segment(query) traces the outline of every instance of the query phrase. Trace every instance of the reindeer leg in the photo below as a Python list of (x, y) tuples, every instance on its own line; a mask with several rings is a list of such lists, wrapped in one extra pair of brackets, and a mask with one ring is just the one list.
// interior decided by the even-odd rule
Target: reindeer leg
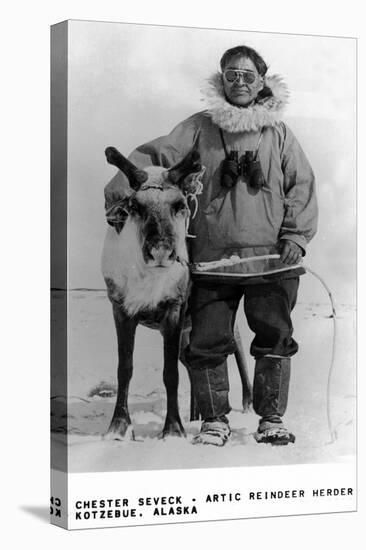
[(236, 345), (236, 350), (234, 353), (238, 368), (242, 384), (242, 401), (243, 411), (245, 412), (249, 410), (252, 403), (252, 388), (249, 380), (248, 371), (248, 367), (243, 348), (240, 333), (236, 323), (234, 326), (234, 337)]
[(163, 430), (159, 437), (164, 438), (167, 436), (185, 436), (185, 432), (180, 417), (178, 407), (178, 383), (179, 379), (178, 366), (178, 361), (180, 344), (181, 330), (180, 324), (172, 326), (168, 324), (163, 327), (164, 351), (164, 364), (163, 379), (166, 390), (167, 398), (167, 411), (166, 418)]
[(198, 404), (195, 396), (192, 378), (190, 374), (190, 371), (188, 370), (190, 382), (190, 421), (195, 421), (200, 419), (200, 413), (198, 408)]
[(128, 391), (133, 369), (133, 356), (134, 342), (137, 323), (125, 314), (122, 308), (113, 303), (113, 312), (117, 335), (118, 347), (118, 388), (116, 404), (113, 416), (105, 438), (123, 440), (130, 438), (134, 440), (134, 436), (128, 409)]
[(188, 373), (190, 384), (190, 421), (199, 420), (200, 416), (197, 401), (195, 397), (192, 380), (189, 367), (187, 362), (185, 358), (185, 353), (187, 348), (189, 344), (189, 337), (191, 329), (190, 321), (184, 327), (181, 336), (180, 352), (179, 359), (186, 368)]

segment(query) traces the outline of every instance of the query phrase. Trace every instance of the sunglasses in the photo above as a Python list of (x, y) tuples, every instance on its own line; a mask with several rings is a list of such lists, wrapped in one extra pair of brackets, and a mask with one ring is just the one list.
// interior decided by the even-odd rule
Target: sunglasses
[(257, 77), (257, 75), (251, 71), (246, 70), (234, 69), (226, 69), (223, 74), (225, 79), (228, 83), (233, 83), (237, 81), (240, 81), (240, 77), (242, 77), (245, 84), (252, 84), (256, 81)]

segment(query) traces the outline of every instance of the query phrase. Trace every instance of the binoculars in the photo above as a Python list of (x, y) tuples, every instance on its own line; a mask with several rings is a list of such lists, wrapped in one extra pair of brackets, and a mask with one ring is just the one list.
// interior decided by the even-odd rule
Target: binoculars
[(232, 150), (222, 164), (221, 179), (221, 184), (224, 188), (229, 189), (233, 188), (236, 184), (239, 178), (242, 177), (252, 189), (259, 190), (265, 185), (265, 180), (258, 157), (257, 151), (245, 151), (239, 160), (239, 151)]

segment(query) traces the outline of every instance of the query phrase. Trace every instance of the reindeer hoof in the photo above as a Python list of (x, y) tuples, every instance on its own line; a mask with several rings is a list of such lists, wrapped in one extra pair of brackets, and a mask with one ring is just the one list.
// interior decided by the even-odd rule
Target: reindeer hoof
[(251, 411), (252, 409), (252, 400), (251, 396), (245, 397), (243, 396), (242, 402), (243, 412), (246, 413)]
[(179, 422), (175, 422), (164, 426), (162, 432), (158, 435), (158, 439), (164, 439), (168, 437), (186, 437), (186, 434), (184, 429), (181, 423)]
[(135, 437), (132, 425), (128, 425), (124, 422), (112, 422), (107, 433), (102, 438), (109, 441), (113, 440), (124, 441), (130, 441), (128, 440), (134, 441)]

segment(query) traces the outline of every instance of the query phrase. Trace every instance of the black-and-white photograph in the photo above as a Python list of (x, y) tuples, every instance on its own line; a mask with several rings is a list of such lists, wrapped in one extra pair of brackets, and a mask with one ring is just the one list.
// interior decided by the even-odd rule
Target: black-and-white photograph
[[(54, 354), (51, 403), (52, 468), (62, 471), (65, 455), (70, 473), (264, 466), (353, 462), (356, 449), (356, 40), (345, 38), (81, 21), (68, 21), (67, 130), (67, 373), (63, 354)], [(65, 289), (55, 270), (53, 280), (53, 333), (56, 340), (64, 337)]]

